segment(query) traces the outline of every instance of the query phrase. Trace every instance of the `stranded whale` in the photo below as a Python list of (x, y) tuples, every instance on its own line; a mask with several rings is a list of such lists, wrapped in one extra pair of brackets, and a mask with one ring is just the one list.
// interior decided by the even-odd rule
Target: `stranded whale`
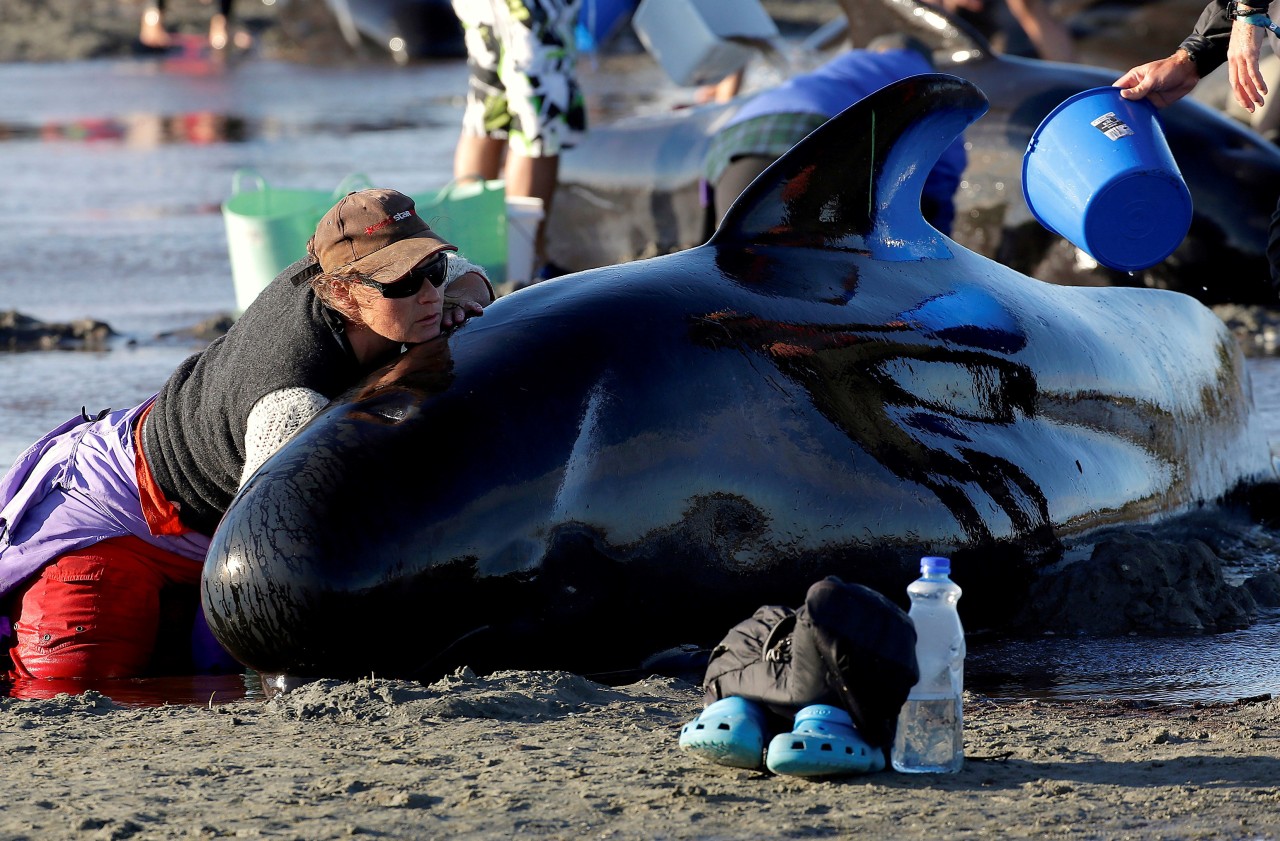
[(1098, 528), (1174, 515), (1271, 474), (1267, 448), (1254, 422), (1241, 354), (1217, 317), (1188, 296), (1161, 290), (1065, 287), (1036, 281), (961, 247), (929, 226), (918, 211), (923, 178), (944, 147), (987, 108), (979, 89), (955, 77), (928, 74), (888, 86), (830, 121), (771, 167), (740, 198), (715, 236), (700, 248), (553, 280), (505, 297), (452, 335), (419, 346), (325, 409), (246, 482), (215, 534), (204, 571), (202, 601), (213, 635), (243, 663), (267, 675), (428, 677), (457, 667), (563, 669), (592, 674), (630, 668), (655, 651), (686, 643), (710, 644), (760, 604), (799, 604), (809, 584), (828, 573), (900, 594), (922, 554), (951, 553), (974, 627), (992, 621), (1037, 573)]

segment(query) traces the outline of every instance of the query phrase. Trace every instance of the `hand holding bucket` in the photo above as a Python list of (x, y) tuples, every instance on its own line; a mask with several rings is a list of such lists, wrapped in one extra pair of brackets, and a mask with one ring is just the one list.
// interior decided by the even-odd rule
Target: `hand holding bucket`
[(1188, 233), (1192, 215), (1192, 200), (1166, 141), (1154, 106), (1146, 100), (1130, 101), (1120, 96), (1119, 89), (1107, 86), (1084, 91), (1065, 100), (1047, 116), (1033, 134), (1023, 159), (1023, 193), (1030, 210), (1042, 225), (1073, 243), (1107, 268), (1130, 272), (1149, 268), (1171, 255)]

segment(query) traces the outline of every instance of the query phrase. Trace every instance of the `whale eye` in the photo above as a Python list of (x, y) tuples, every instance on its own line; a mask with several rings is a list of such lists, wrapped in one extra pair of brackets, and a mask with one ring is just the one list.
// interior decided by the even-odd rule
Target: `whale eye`
[(400, 422), (406, 419), (410, 413), (410, 408), (406, 406), (385, 406), (375, 408), (373, 413), (393, 422)]
[(393, 424), (399, 424), (415, 416), (418, 412), (420, 395), (408, 390), (394, 390), (380, 394), (361, 403), (353, 413), (363, 415), (371, 420)]

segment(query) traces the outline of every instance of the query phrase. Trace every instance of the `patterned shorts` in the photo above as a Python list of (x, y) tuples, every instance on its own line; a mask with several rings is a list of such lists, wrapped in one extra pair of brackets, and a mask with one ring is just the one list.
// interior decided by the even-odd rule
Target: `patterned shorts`
[(586, 106), (575, 76), (575, 28), (580, 0), (453, 0), (453, 7), (463, 25), (471, 75), (462, 128), (467, 134), (507, 139), (511, 149), (528, 157), (551, 157), (570, 146), (586, 126)]
[(825, 123), (828, 118), (822, 114), (788, 112), (755, 117), (730, 126), (713, 136), (704, 165), (704, 176), (709, 184), (715, 185), (729, 164), (737, 157), (755, 155), (779, 158), (810, 133)]

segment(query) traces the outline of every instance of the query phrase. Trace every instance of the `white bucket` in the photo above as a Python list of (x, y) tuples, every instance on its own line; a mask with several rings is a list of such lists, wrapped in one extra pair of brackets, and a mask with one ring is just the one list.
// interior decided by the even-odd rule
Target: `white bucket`
[(694, 86), (713, 84), (746, 66), (758, 49), (768, 56), (775, 51), (772, 41), (779, 38), (779, 31), (759, 0), (642, 0), (632, 17), (632, 24), (642, 44), (677, 85)]
[(536, 253), (535, 246), (537, 230), (544, 217), (543, 199), (539, 198), (507, 195), (505, 199), (507, 220), (507, 271), (506, 278), (508, 282), (525, 283), (530, 281), (535, 270), (534, 262)]

